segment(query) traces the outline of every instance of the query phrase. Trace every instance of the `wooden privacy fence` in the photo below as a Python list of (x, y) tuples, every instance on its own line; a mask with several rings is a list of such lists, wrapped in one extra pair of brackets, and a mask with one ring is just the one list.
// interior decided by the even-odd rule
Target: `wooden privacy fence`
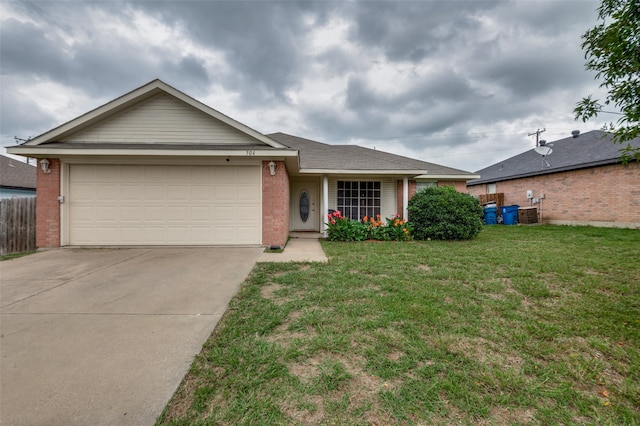
[(498, 211), (502, 205), (503, 207), (504, 203), (504, 193), (496, 193), (494, 194), (483, 194), (479, 195), (479, 201), (481, 205), (487, 204), (487, 203), (491, 202), (495, 202), (498, 209)]
[(25, 197), (23, 198), (13, 198), (0, 200), (0, 255), (23, 252), (36, 251), (36, 216), (35, 211), (36, 201), (36, 197)]

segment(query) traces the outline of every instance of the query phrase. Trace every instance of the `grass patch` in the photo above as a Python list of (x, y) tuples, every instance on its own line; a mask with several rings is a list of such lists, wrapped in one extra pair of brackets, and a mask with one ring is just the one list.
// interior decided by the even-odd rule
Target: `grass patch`
[(33, 252), (26, 252), (14, 253), (2, 255), (0, 255), (0, 261), (4, 261), (13, 259), (25, 256), (36, 253), (36, 251), (31, 251)]
[(161, 424), (522, 424), (640, 424), (640, 261), (639, 231), (583, 227), (487, 227), (476, 239), (464, 242), (358, 243), (323, 243), (329, 264), (258, 264), (192, 366), (187, 376), (157, 422)]

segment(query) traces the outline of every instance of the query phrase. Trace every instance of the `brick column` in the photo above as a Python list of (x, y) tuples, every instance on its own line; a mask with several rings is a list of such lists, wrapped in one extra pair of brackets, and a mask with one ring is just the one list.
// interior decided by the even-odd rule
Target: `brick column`
[(270, 161), (262, 161), (262, 244), (266, 246), (276, 245), (280, 246), (284, 246), (288, 238), (290, 223), (290, 197), (289, 178), (284, 161), (276, 161), (276, 175), (272, 176), (268, 165)]
[(50, 173), (45, 173), (41, 168), (38, 160), (36, 187), (36, 246), (39, 248), (49, 248), (60, 247), (60, 233), (61, 229), (60, 218), (60, 204), (58, 200), (60, 193), (60, 172), (61, 170), (60, 159), (50, 159)]

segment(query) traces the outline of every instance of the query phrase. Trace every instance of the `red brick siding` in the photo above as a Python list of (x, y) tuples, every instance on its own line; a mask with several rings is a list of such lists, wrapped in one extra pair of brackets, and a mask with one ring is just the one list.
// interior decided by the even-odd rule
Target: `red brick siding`
[[(555, 221), (577, 223), (613, 222), (623, 224), (636, 224), (640, 227), (640, 163), (635, 162), (627, 166), (613, 165), (563, 172), (496, 183), (497, 193), (504, 193), (506, 205), (529, 206), (530, 202), (526, 197), (526, 190), (533, 190), (535, 199), (544, 193), (545, 197), (542, 201), (542, 218), (544, 222)], [(473, 195), (486, 194), (486, 184), (469, 186), (468, 191)]]
[(467, 193), (466, 181), (438, 181), (438, 183), (437, 183), (439, 187), (448, 186), (454, 186), (455, 188), (458, 192)]
[(266, 246), (277, 245), (283, 247), (287, 240), (289, 231), (290, 208), (289, 180), (287, 170), (284, 161), (276, 161), (276, 176), (271, 176), (268, 164), (270, 161), (262, 161), (262, 244)]
[(39, 248), (52, 248), (60, 246), (60, 204), (58, 200), (60, 193), (60, 159), (50, 159), (50, 173), (44, 173), (40, 167), (37, 168), (36, 187), (36, 246)]

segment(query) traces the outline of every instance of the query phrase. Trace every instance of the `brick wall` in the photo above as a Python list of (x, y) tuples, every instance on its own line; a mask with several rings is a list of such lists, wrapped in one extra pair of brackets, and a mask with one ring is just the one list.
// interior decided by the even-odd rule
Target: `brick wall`
[(51, 248), (60, 246), (60, 204), (58, 200), (60, 193), (60, 159), (50, 159), (50, 173), (44, 173), (40, 167), (37, 168), (36, 210), (36, 246), (39, 248)]
[(290, 214), (289, 211), (290, 200), (289, 187), (289, 178), (284, 161), (276, 161), (276, 176), (271, 176), (268, 165), (269, 161), (262, 161), (262, 244), (266, 246), (276, 245), (280, 246), (284, 246), (288, 238)]
[[(557, 173), (496, 183), (497, 193), (504, 193), (504, 205), (530, 206), (530, 202), (526, 197), (526, 190), (534, 190), (534, 198), (539, 198), (543, 192), (545, 197), (541, 204), (535, 204), (541, 212), (544, 223), (586, 224), (608, 226), (623, 226), (640, 227), (640, 163), (636, 162), (625, 166), (619, 164)], [(486, 193), (486, 184), (467, 187), (472, 196)]]
[(438, 183), (437, 183), (439, 187), (448, 186), (454, 186), (455, 188), (458, 192), (467, 193), (466, 181), (438, 181)]

